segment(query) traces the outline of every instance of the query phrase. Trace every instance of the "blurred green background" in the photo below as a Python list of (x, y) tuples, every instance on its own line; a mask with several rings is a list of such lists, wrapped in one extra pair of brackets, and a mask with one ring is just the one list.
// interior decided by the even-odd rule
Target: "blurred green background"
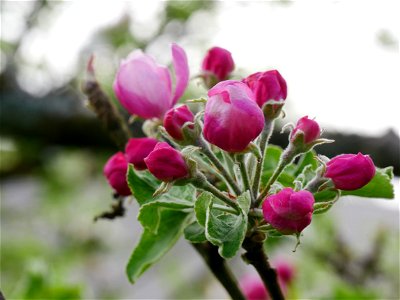
[[(286, 123), (306, 114), (314, 114), (327, 131), (326, 136), (336, 138), (335, 146), (321, 147), (319, 152), (331, 156), (345, 152), (363, 152), (371, 154), (377, 166), (394, 165), (396, 176), (400, 174), (399, 159), (399, 138), (393, 104), (400, 92), (391, 83), (399, 79), (398, 42), (393, 32), (395, 2), (364, 4), (302, 4), (286, 1), (242, 2), (185, 1), (69, 1), (1, 1), (0, 82), (1, 86), (0, 121), (1, 241), (1, 275), (0, 288), (7, 299), (153, 299), (227, 298), (226, 294), (203, 264), (195, 251), (182, 239), (159, 264), (150, 270), (132, 287), (125, 276), (125, 265), (142, 229), (136, 219), (137, 205), (131, 200), (124, 218), (94, 222), (93, 218), (112, 204), (112, 192), (102, 175), (102, 168), (108, 157), (117, 150), (92, 112), (85, 107), (80, 87), (87, 59), (93, 52), (96, 57), (95, 65), (98, 78), (109, 95), (115, 100), (111, 86), (119, 60), (136, 48), (143, 48), (164, 64), (170, 64), (169, 43), (176, 41), (186, 49), (193, 78), (199, 70), (202, 57), (209, 47), (216, 45), (228, 48), (232, 53), (236, 63), (235, 79), (268, 68), (279, 68), (289, 83)], [(305, 230), (300, 247), (293, 253), (295, 242), (293, 238), (269, 239), (267, 246), (272, 259), (288, 259), (296, 268), (296, 280), (289, 292), (290, 298), (325, 299), (399, 299), (399, 202), (397, 177), (395, 182), (397, 200), (344, 198), (326, 215), (315, 217), (311, 226)], [(229, 262), (239, 278), (254, 271), (237, 257)], [(204, 89), (194, 78), (183, 99), (205, 95)], [(288, 137), (276, 133), (272, 142), (285, 146)], [(337, 48), (323, 48), (322, 44), (331, 40), (339, 42)], [(361, 76), (368, 68), (373, 86)], [(351, 33), (350, 39), (340, 38), (341, 29)], [(338, 95), (334, 92), (344, 96), (331, 104), (330, 99)], [(141, 135), (140, 126), (132, 127), (136, 135)], [(348, 101), (348, 109), (341, 108), (341, 101)], [(368, 106), (360, 112), (355, 109), (361, 105)], [(344, 80), (336, 76), (345, 72)], [(348, 16), (356, 10), (360, 15)], [(335, 69), (327, 61), (340, 66)], [(354, 98), (354, 90), (361, 94)], [(343, 17), (338, 25), (337, 16)], [(320, 93), (322, 86), (328, 90)]]

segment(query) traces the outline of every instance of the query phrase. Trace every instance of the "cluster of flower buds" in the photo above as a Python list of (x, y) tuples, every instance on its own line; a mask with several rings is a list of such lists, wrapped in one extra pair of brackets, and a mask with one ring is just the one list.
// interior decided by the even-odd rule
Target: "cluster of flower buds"
[[(234, 62), (230, 52), (220, 47), (215, 47), (209, 50), (202, 63), (200, 76), (209, 89), (203, 117), (198, 120), (187, 105), (174, 106), (188, 86), (189, 70), (186, 53), (180, 46), (172, 44), (172, 55), (176, 81), (172, 85), (171, 74), (167, 67), (159, 65), (152, 57), (139, 51), (134, 51), (120, 64), (113, 87), (116, 95), (121, 104), (131, 114), (146, 119), (158, 119), (170, 137), (170, 144), (151, 137), (130, 139), (124, 153), (120, 152), (111, 157), (104, 168), (104, 173), (110, 184), (119, 195), (130, 195), (125, 176), (128, 163), (133, 164), (136, 170), (147, 170), (161, 181), (170, 182), (189, 177), (193, 174), (188, 165), (187, 158), (177, 149), (171, 147), (174, 143), (180, 145), (193, 145), (206, 150), (204, 143), (209, 143), (232, 155), (247, 153), (252, 144), (266, 128), (266, 124), (279, 117), (287, 96), (287, 84), (281, 74), (276, 70), (255, 73), (241, 80), (228, 80), (234, 68)], [(264, 189), (259, 192), (257, 184), (253, 182), (254, 190), (247, 186), (252, 193), (254, 209), (262, 203), (262, 210), (265, 221), (282, 234), (298, 234), (310, 224), (314, 208), (314, 198), (312, 193), (306, 190), (297, 190), (287, 187), (270, 194), (270, 188), (285, 167), (293, 161), (295, 157), (310, 150), (315, 146), (329, 141), (320, 138), (321, 134), (320, 126), (316, 121), (305, 116), (299, 119), (289, 135), (289, 146), (282, 155), (280, 163)], [(363, 187), (374, 177), (375, 167), (369, 156), (360, 154), (347, 154), (340, 155), (327, 162), (322, 178), (333, 183), (335, 190), (353, 190)], [(254, 181), (260, 181), (255, 170)], [(196, 125), (203, 132), (195, 132)], [(218, 166), (218, 162), (211, 157), (211, 161)], [(228, 180), (232, 188), (237, 185)], [(262, 167), (262, 159), (257, 162)]]

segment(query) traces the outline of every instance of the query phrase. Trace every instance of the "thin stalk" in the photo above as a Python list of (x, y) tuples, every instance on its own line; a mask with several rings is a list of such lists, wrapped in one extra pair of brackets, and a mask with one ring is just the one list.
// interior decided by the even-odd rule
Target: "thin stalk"
[(222, 164), (212, 151), (206, 141), (201, 137), (200, 137), (198, 141), (199, 145), (201, 148), (203, 152), (210, 160), (221, 173), (224, 178), (225, 178), (227, 182), (236, 194), (236, 195), (240, 195), (241, 194), (241, 190)]
[(248, 237), (244, 240), (243, 247), (247, 252), (243, 256), (244, 259), (256, 269), (264, 283), (264, 284), (267, 289), (272, 300), (284, 300), (284, 297), (278, 282), (277, 273), (270, 265), (266, 254), (263, 249), (263, 243), (262, 241), (265, 236), (263, 233), (257, 232), (252, 237)]
[(294, 151), (293, 146), (292, 148), (290, 143), (289, 145), (282, 154), (279, 162), (277, 167), (269, 179), (266, 185), (258, 197), (256, 201), (255, 207), (258, 207), (262, 202), (265, 197), (268, 193), (272, 185), (277, 179), (286, 166), (291, 163), (294, 158), (296, 155), (296, 151)]
[(258, 196), (259, 189), (262, 170), (263, 165), (266, 154), (267, 145), (270, 137), (271, 137), (273, 131), (274, 125), (274, 120), (266, 120), (264, 126), (262, 133), (261, 132), (260, 142), (261, 158), (257, 160), (257, 164), (256, 169), (254, 176), (252, 189), (254, 197), (257, 198)]
[[(205, 161), (203, 159), (200, 155), (194, 155), (195, 158), (200, 167), (204, 168), (207, 171), (215, 176), (221, 181), (226, 182), (226, 180), (221, 174), (218, 170)], [(232, 188), (231, 191), (233, 191)]]
[(192, 244), (193, 246), (198, 252), (202, 257), (208, 266), (211, 271), (226, 290), (232, 299), (242, 300), (246, 300), (246, 298), (243, 294), (238, 285), (238, 282), (229, 268), (226, 264), (226, 261), (219, 255), (218, 251), (218, 247), (214, 246), (209, 242), (204, 243), (200, 243)]
[(230, 207), (223, 205), (217, 204), (213, 204), (213, 209), (215, 209), (225, 212), (235, 214), (237, 213), (236, 210)]
[(239, 166), (244, 187), (245, 190), (249, 190), (252, 203), (256, 202), (255, 201), (254, 195), (252, 191), (250, 186), (250, 182), (249, 177), (247, 172), (246, 167), (244, 156), (245, 155), (237, 155), (237, 159), (239, 163)]
[(236, 214), (240, 213), (240, 209), (237, 203), (238, 202), (233, 201), (208, 181), (206, 177), (201, 173), (198, 172), (192, 182), (192, 184), (199, 188), (209, 192), (221, 200), (226, 204), (231, 207), (235, 209), (236, 213)]

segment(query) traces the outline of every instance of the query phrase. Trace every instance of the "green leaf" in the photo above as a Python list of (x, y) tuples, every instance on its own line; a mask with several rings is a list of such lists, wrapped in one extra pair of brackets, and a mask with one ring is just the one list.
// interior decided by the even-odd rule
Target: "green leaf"
[(195, 202), (196, 190), (192, 185), (188, 184), (189, 185), (179, 186), (175, 186), (171, 188), (168, 192), (168, 193), (162, 195), (161, 197), (171, 199), (181, 199), (186, 200), (190, 202)]
[(132, 164), (130, 164), (128, 168), (127, 177), (128, 186), (130, 187), (132, 194), (136, 199), (140, 205), (142, 205), (153, 200), (153, 194), (157, 188), (158, 184), (155, 178), (150, 175), (146, 172), (136, 172)]
[(199, 243), (207, 241), (205, 234), (205, 230), (203, 226), (202, 226), (196, 221), (186, 227), (184, 231), (185, 238), (192, 243)]
[(203, 192), (197, 199), (195, 203), (195, 213), (198, 223), (204, 227), (205, 227), (206, 219), (206, 213), (210, 203), (214, 197), (212, 193), (207, 192)]
[(205, 234), (207, 239), (213, 244), (219, 247), (219, 254), (225, 258), (230, 258), (234, 256), (240, 248), (246, 235), (248, 220), (247, 216), (250, 206), (251, 200), (248, 190), (236, 199), (240, 207), (240, 215), (219, 213), (220, 211), (212, 209), (213, 201), (210, 201), (206, 215), (206, 225)]
[(263, 173), (269, 171), (273, 171), (277, 166), (279, 162), (281, 155), (283, 151), (281, 147), (273, 145), (268, 145), (263, 165)]
[(301, 156), (300, 160), (298, 161), (296, 171), (296, 172), (292, 175), (297, 176), (303, 172), (303, 171), (306, 167), (310, 169), (311, 170), (316, 170), (318, 166), (318, 162), (316, 158), (316, 152), (313, 150), (311, 150)]
[(383, 169), (377, 168), (375, 175), (371, 181), (365, 186), (359, 189), (351, 191), (342, 191), (342, 195), (350, 195), (364, 197), (377, 198), (394, 199), (394, 189), (393, 185), (391, 181), (393, 178), (393, 167), (388, 167)]
[(318, 192), (314, 194), (314, 198), (316, 203), (323, 202), (328, 202), (334, 200), (337, 196), (337, 192), (332, 190), (326, 190), (324, 191)]
[(127, 275), (131, 283), (133, 283), (150, 267), (165, 255), (173, 246), (177, 241), (183, 232), (183, 228), (187, 225), (187, 220), (190, 218), (188, 214), (180, 211), (168, 210), (163, 210), (160, 214), (160, 219), (161, 219), (157, 234), (152, 232), (147, 229), (144, 229), (139, 242), (134, 249), (126, 268)]
[(153, 233), (157, 234), (160, 223), (162, 211), (166, 209), (173, 210), (182, 210), (190, 208), (193, 208), (193, 203), (186, 200), (175, 199), (161, 198), (149, 203), (142, 205), (139, 211), (138, 219), (143, 227), (147, 229)]
[[(295, 179), (293, 176), (283, 171), (278, 178), (277, 181), (286, 187), (293, 187), (293, 182)], [(272, 171), (267, 171), (262, 174), (261, 181), (262, 185), (266, 185), (269, 179), (272, 175), (273, 171), (271, 170)]]

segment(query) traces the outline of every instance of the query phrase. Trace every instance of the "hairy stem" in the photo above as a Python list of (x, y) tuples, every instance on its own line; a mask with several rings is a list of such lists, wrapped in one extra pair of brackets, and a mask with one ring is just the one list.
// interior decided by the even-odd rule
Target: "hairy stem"
[(229, 206), (235, 209), (236, 213), (240, 213), (240, 209), (237, 203), (238, 202), (233, 201), (208, 181), (207, 179), (202, 173), (198, 172), (193, 179), (192, 184), (197, 187), (211, 193), (222, 201)]
[(280, 158), (280, 160), (277, 167), (269, 179), (266, 185), (258, 197), (256, 201), (256, 203), (255, 207), (258, 207), (262, 202), (265, 197), (268, 193), (272, 185), (278, 178), (281, 173), (287, 165), (291, 163), (294, 158), (297, 154), (295, 150), (291, 147), (291, 143), (289, 145), (282, 154)]
[(218, 247), (214, 246), (209, 242), (204, 243), (200, 243), (192, 244), (193, 246), (203, 258), (206, 263), (211, 271), (226, 290), (232, 299), (243, 300), (247, 300), (238, 286), (238, 283), (233, 274), (226, 264), (225, 260), (219, 255), (218, 251)]
[(244, 240), (243, 247), (247, 252), (243, 254), (243, 258), (256, 269), (264, 283), (264, 284), (267, 289), (272, 300), (285, 300), (279, 284), (276, 271), (270, 265), (266, 254), (263, 249), (263, 241), (264, 234), (258, 232), (252, 235), (254, 236), (248, 237)]
[(242, 193), (236, 183), (219, 160), (212, 151), (206, 141), (201, 137), (200, 137), (198, 141), (198, 143), (201, 148), (203, 152), (210, 160), (221, 173), (226, 180), (227, 183), (238, 196)]
[(250, 182), (245, 162), (244, 155), (237, 155), (237, 161), (238, 159), (241, 175), (243, 182), (245, 191), (248, 190), (249, 190), (252, 203), (256, 202), (255, 201), (253, 193), (250, 186)]
[(271, 136), (273, 131), (274, 125), (274, 120), (266, 120), (264, 126), (263, 130), (261, 134), (260, 142), (261, 158), (257, 160), (257, 164), (256, 169), (254, 176), (252, 189), (254, 197), (257, 198), (258, 196), (259, 189), (262, 170), (263, 165), (266, 153), (267, 146), (269, 139)]

